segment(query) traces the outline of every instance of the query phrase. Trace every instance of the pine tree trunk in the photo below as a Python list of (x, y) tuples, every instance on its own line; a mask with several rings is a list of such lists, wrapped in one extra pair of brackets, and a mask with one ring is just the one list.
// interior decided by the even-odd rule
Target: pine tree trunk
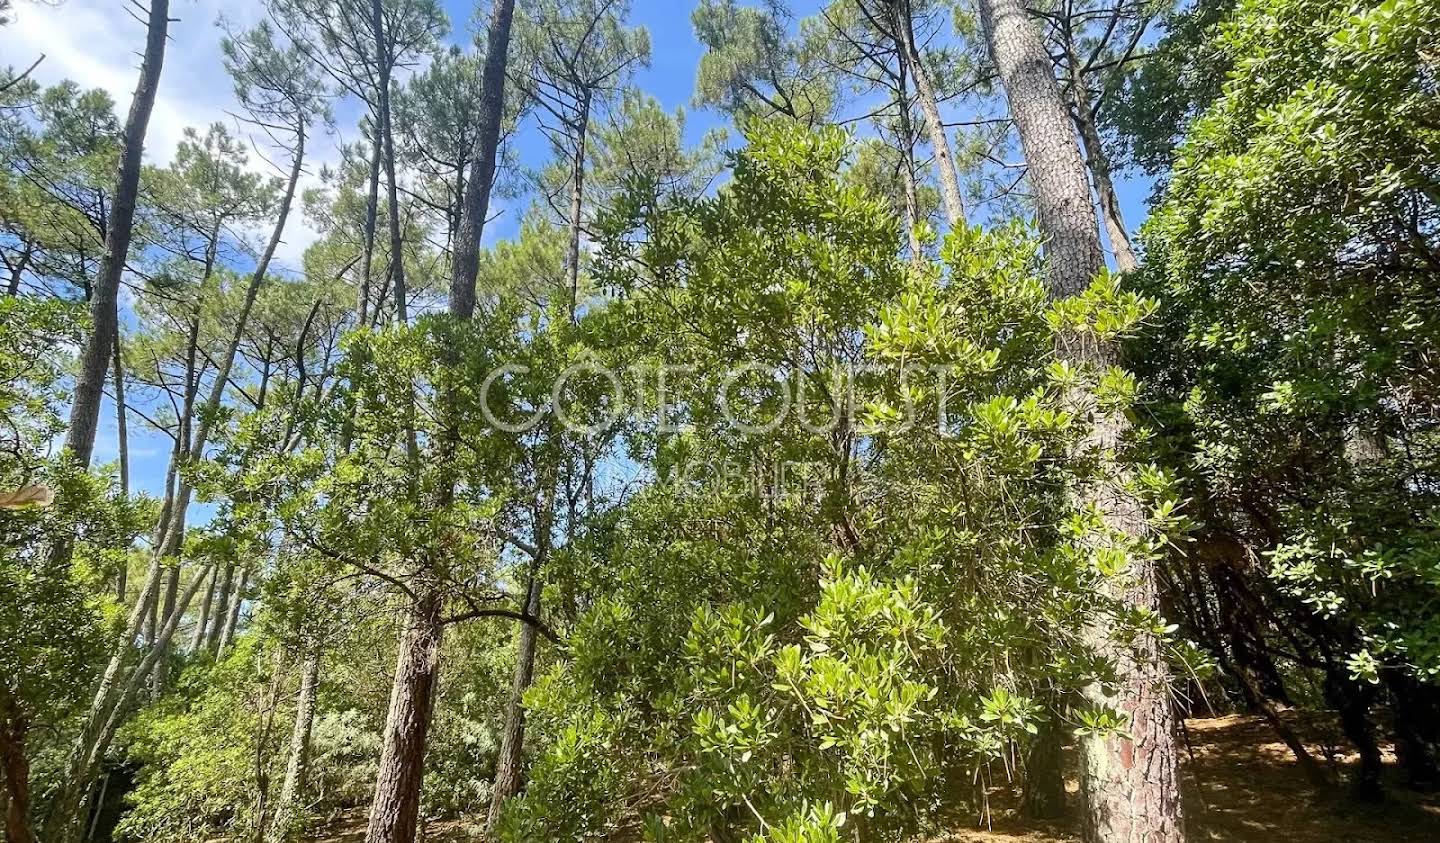
[(382, 149), (378, 114), (372, 114), (371, 137), (371, 155), (363, 235), (361, 266), (361, 275), (357, 298), (357, 326), (365, 326), (369, 313), (369, 306), (372, 290), (374, 250), (378, 216), (379, 188)]
[[(176, 632), (180, 619), (211, 569), (207, 566), (192, 582), (177, 602), (175, 611), (157, 633), (154, 642), (121, 685), (121, 674), (133, 635), (111, 660), (98, 688), (92, 706), (67, 762), (68, 773), (53, 800), (46, 822), (44, 840), (48, 843), (76, 843), (83, 833), (82, 822), (85, 808), (99, 767), (121, 722), (154, 669), (156, 662)], [(151, 575), (131, 617), (129, 629), (136, 629), (145, 621), (143, 607), (151, 605), (149, 596), (158, 591), (162, 573), (157, 559), (152, 559)]]
[[(517, 644), (517, 659), (513, 678), (512, 691), (507, 707), (487, 825), (492, 832), (498, 824), (504, 804), (519, 791), (523, 767), (523, 748), (525, 727), (524, 694), (532, 682), (538, 633), (532, 624), (522, 622), (518, 631)], [(537, 565), (532, 570), (527, 593), (526, 615), (538, 619), (540, 609), (541, 585)]]
[(920, 218), (914, 156), (914, 135), (911, 122), (910, 103), (906, 83), (906, 75), (902, 61), (898, 75), (897, 111), (899, 120), (898, 135), (902, 184), (905, 202), (907, 238), (912, 260), (919, 261), (923, 258), (921, 242), (918, 233)]
[[(113, 355), (113, 381), (116, 407), (117, 441), (119, 472), (119, 485), (121, 498), (128, 501), (130, 492), (129, 473), (129, 451), (127, 409), (126, 405), (121, 337), (117, 329), (115, 336)], [(117, 574), (115, 585), (117, 602), (124, 606), (128, 582), (128, 563), (122, 558)]]
[(274, 815), (265, 838), (266, 843), (286, 843), (300, 828), (299, 807), (305, 790), (308, 771), (310, 745), (321, 663), (321, 652), (316, 648), (307, 654), (302, 667), (301, 682), (296, 704), (296, 713), (290, 741), (286, 774), (275, 807)]
[(500, 127), (503, 119), (504, 87), (514, 5), (514, 0), (494, 0), (487, 30), (486, 55), (482, 75), (481, 105), (475, 151), (466, 185), (463, 214), (453, 253), (449, 303), (449, 313), (463, 319), (470, 318), (474, 310), (479, 245), (488, 210), (497, 162)]
[(965, 213), (952, 151), (939, 109), (936, 93), (915, 41), (913, 25), (913, 11), (910, 0), (893, 0), (897, 47), (916, 85), (917, 99), (921, 108), (935, 156), (947, 221), (952, 228), (964, 223)]
[[(1157, 642), (1147, 635), (1127, 644), (1116, 641), (1108, 621), (1101, 615), (1087, 631), (1088, 644), (1114, 664), (1117, 680), (1113, 695), (1096, 684), (1085, 692), (1090, 705), (1114, 708), (1127, 715), (1129, 736), (1091, 736), (1083, 741), (1082, 793), (1086, 810), (1084, 833), (1086, 841), (1178, 843), (1185, 838), (1179, 788), (1174, 716), (1169, 696), (1168, 673)], [(980, 0), (981, 20), (1020, 135), (1045, 245), (1050, 293), (1057, 298), (1085, 289), (1104, 266), (1085, 165), (1044, 44), (1020, 0)], [(1083, 494), (1085, 503), (1098, 504), (1108, 525), (1123, 541), (1143, 540), (1146, 521), (1140, 503), (1124, 491), (1124, 467), (1112, 461), (1127, 427), (1123, 417), (1095, 418), (1093, 432), (1084, 446), (1102, 455), (1102, 470), (1111, 475)], [(1129, 572), (1106, 585), (1105, 595), (1128, 609), (1159, 611), (1158, 587), (1153, 564), (1143, 557), (1132, 559)], [(1072, 335), (1057, 341), (1060, 357), (1092, 366), (1111, 365), (1117, 358), (1114, 348)], [(1087, 397), (1076, 395), (1077, 410), (1083, 410)]]
[(404, 248), (398, 198), (398, 185), (396, 175), (396, 161), (391, 114), (390, 89), (394, 58), (391, 53), (385, 29), (382, 0), (371, 0), (371, 21), (375, 46), (378, 75), (376, 91), (380, 141), (383, 145), (383, 162), (386, 176), (388, 220), (390, 240), (390, 276), (395, 296), (396, 323), (404, 325), (407, 320), (407, 292), (403, 258)]
[(1112, 178), (1111, 165), (1102, 143), (1095, 121), (1095, 117), (1083, 76), (1077, 76), (1071, 81), (1074, 103), (1074, 120), (1084, 146), (1085, 158), (1099, 202), (1101, 217), (1116, 265), (1121, 272), (1131, 272), (1138, 268), (1138, 261), (1130, 240)]
[(441, 595), (432, 585), (423, 585), (410, 607), (401, 639), (385, 728), (384, 741), (365, 843), (412, 843), (417, 826), (427, 738), (433, 712), (439, 669), (442, 632)]
[(244, 594), (248, 584), (249, 569), (242, 569), (241, 574), (229, 602), (229, 609), (216, 651), (216, 657), (219, 658), (232, 644), (237, 631), (239, 616), (241, 611)]
[(6, 692), (0, 689), (0, 772), (3, 776), (4, 804), (4, 827), (8, 843), (36, 843), (30, 821), (30, 773), (27, 743), (28, 723), (9, 700)]
[(217, 589), (216, 575), (212, 575), (209, 579), (209, 585), (202, 600), (199, 610), (199, 616), (192, 637), (189, 652), (193, 654), (199, 652), (207, 639), (207, 629), (210, 624), (212, 607)]
[(569, 221), (569, 236), (565, 268), (570, 291), (569, 305), (571, 320), (575, 320), (579, 302), (580, 241), (581, 237), (587, 137), (590, 114), (590, 94), (586, 92), (575, 128), (575, 149), (572, 161), (572, 185)]
[(77, 464), (88, 467), (92, 456), (105, 382), (118, 329), (118, 293), (128, 254), (137, 202), (144, 144), (163, 66), (169, 21), (169, 0), (151, 0), (147, 26), (147, 40), (138, 84), (134, 94), (123, 134), (115, 187), (105, 238), (105, 252), (90, 300), (92, 328), (81, 353), (65, 446)]
[(204, 646), (214, 655), (218, 655), (220, 642), (225, 629), (229, 622), (231, 596), (235, 583), (235, 563), (226, 563), (223, 578), (219, 578), (218, 599), (214, 614), (214, 619), (203, 642)]

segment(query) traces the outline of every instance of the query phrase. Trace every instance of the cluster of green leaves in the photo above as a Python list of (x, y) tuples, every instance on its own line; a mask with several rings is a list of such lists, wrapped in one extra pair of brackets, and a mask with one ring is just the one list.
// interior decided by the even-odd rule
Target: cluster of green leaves
[[(595, 838), (638, 813), (651, 840), (698, 840), (720, 832), (766, 841), (855, 839), (923, 824), (984, 765), (1009, 766), (1045, 720), (1109, 734), (1126, 726), (1119, 712), (1071, 708), (1078, 688), (1110, 677), (1112, 666), (1082, 644), (1082, 629), (1102, 612), (1121, 635), (1173, 633), (1159, 618), (1133, 616), (1101, 596), (1103, 578), (1124, 579), (1136, 554), (1156, 554), (1166, 531), (1182, 528), (1167, 474), (1142, 471), (1134, 490), (1155, 512), (1155, 538), (1121, 543), (1098, 511), (1072, 509), (1073, 490), (1098, 478), (1088, 430), (1110, 414), (1129, 412), (1134, 380), (1114, 367), (1056, 363), (1056, 337), (1129, 337), (1155, 305), (1104, 277), (1073, 300), (1047, 301), (1034, 238), (1022, 227), (953, 232), (936, 263), (902, 261), (899, 228), (885, 202), (844, 176), (852, 147), (843, 132), (754, 124), (733, 163), (734, 178), (715, 197), (658, 204), (644, 197), (616, 206), (596, 271), (620, 296), (608, 309), (613, 341), (683, 367), (668, 385), (675, 417), (638, 424), (630, 438), (660, 480), (587, 529), (568, 555), (564, 587), (582, 608), (569, 639), (570, 654), (526, 696), (532, 724), (544, 743), (528, 791), (505, 816), (506, 840)], [(812, 404), (792, 409), (785, 385), (808, 386)], [(744, 396), (739, 426), (725, 415)]]
[(1354, 675), (1377, 683), (1391, 670), (1430, 680), (1440, 671), (1440, 629), (1434, 616), (1437, 485), (1440, 468), (1434, 351), (1440, 338), (1436, 274), (1440, 266), (1440, 184), (1433, 163), (1440, 152), (1440, 103), (1435, 94), (1440, 13), (1433, 3), (1402, 0), (1356, 4), (1326, 0), (1256, 0), (1239, 4), (1211, 41), (1232, 69), (1212, 106), (1195, 123), (1179, 152), (1166, 198), (1145, 228), (1148, 263), (1142, 282), (1162, 301), (1160, 328), (1145, 349), (1146, 374), (1156, 386), (1163, 448), (1179, 468), (1209, 530), (1236, 535), (1269, 554), (1270, 584), (1307, 633), (1344, 654)]

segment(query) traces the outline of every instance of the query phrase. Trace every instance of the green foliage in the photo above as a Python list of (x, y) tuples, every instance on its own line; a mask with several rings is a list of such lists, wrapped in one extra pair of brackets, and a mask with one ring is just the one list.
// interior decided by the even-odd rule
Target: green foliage
[(1434, 559), (1437, 420), (1433, 352), (1440, 335), (1436, 278), (1440, 193), (1432, 164), (1440, 150), (1434, 45), (1440, 24), (1434, 3), (1397, 1), (1355, 4), (1318, 0), (1241, 2), (1213, 44), (1234, 69), (1181, 148), (1165, 201), (1146, 228), (1148, 266), (1144, 282), (1161, 298), (1163, 318), (1146, 373), (1161, 389), (1157, 417), (1167, 432), (1163, 444), (1195, 496), (1203, 500), (1206, 529), (1235, 535), (1269, 556), (1269, 578), (1284, 608), (1348, 659), (1351, 674), (1375, 682), (1394, 670), (1428, 680), (1437, 674)]
[[(1047, 719), (1072, 717), (1062, 700), (1113, 669), (1080, 642), (1085, 623), (1104, 612), (1121, 635), (1173, 632), (1157, 618), (1126, 614), (1099, 595), (1101, 578), (1125, 576), (1127, 561), (1156, 547), (1118, 542), (1095, 511), (1071, 512), (1068, 489), (1089, 480), (1095, 461), (1075, 458), (1093, 420), (1130, 410), (1134, 380), (1115, 369), (1062, 366), (1054, 361), (1056, 336), (1130, 336), (1155, 305), (1103, 278), (1073, 300), (1047, 301), (1034, 242), (1023, 228), (955, 231), (942, 248), (943, 263), (905, 265), (887, 205), (842, 175), (851, 147), (840, 131), (809, 132), (756, 123), (733, 163), (734, 178), (713, 199), (620, 203), (595, 268), (601, 280), (624, 293), (607, 311), (622, 336), (680, 369), (666, 387), (680, 410), (677, 429), (653, 417), (634, 434), (661, 481), (600, 523), (573, 549), (569, 565), (583, 610), (570, 637), (570, 657), (526, 695), (533, 728), (545, 742), (526, 795), (506, 813), (506, 840), (597, 838), (632, 810), (643, 815), (649, 840), (700, 840), (720, 829), (752, 840), (846, 840), (898, 834), (927, 822), (950, 788), (988, 764), (1009, 765)], [(1156, 524), (1178, 530), (1174, 494), (1163, 474), (1151, 471), (1138, 491), (1156, 506)], [(807, 406), (791, 408), (785, 385), (814, 390)], [(1101, 710), (1092, 726), (1116, 732), (1121, 715)], [(1073, 410), (1076, 391), (1097, 396), (1085, 419)], [(742, 390), (747, 401), (736, 415), (721, 395)]]

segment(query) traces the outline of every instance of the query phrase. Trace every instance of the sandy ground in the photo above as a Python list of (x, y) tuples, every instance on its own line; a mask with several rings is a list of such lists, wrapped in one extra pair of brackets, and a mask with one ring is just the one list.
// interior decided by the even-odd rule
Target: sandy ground
[[(1342, 783), (1317, 793), (1297, 771), (1289, 751), (1259, 718), (1240, 716), (1187, 720), (1189, 749), (1182, 758), (1189, 840), (1196, 841), (1260, 841), (1267, 843), (1405, 843), (1440, 840), (1440, 794), (1419, 795), (1401, 787), (1390, 755), (1385, 802), (1367, 806), (1352, 801)], [(989, 817), (960, 820), (952, 831), (922, 843), (1071, 843), (1079, 840), (1073, 821), (1039, 823), (1020, 820), (1013, 808), (1017, 794), (1010, 787), (996, 787), (990, 793), (991, 809)], [(1314, 754), (1338, 781), (1345, 779), (1355, 758), (1333, 750), (1344, 744), (1324, 717), (1297, 718), (1292, 725), (1310, 743)], [(343, 819), (311, 839), (311, 843), (364, 843), (364, 817)], [(482, 840), (480, 833), (464, 822), (432, 823), (426, 830), (425, 843)]]

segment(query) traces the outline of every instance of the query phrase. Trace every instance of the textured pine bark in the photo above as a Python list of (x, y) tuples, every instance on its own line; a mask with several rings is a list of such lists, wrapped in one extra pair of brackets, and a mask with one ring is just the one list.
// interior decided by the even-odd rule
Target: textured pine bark
[(6, 839), (9, 843), (34, 843), (35, 839), (30, 822), (30, 774), (27, 742), (28, 724), (23, 717), (3, 696), (4, 692), (0, 690), (0, 774), (3, 778), (4, 824)]
[(487, 32), (487, 49), (482, 78), (480, 124), (476, 140), (477, 145), (465, 189), (464, 210), (455, 241), (449, 300), (451, 314), (467, 320), (473, 314), (480, 238), (487, 214), (497, 161), (500, 126), (503, 117), (504, 85), (514, 4), (514, 0), (495, 0)]
[(422, 586), (425, 590), (418, 594), (410, 608), (402, 636), (385, 728), (384, 741), (365, 843), (412, 843), (417, 826), (426, 747), (438, 678), (442, 632), (441, 597), (433, 587)]
[[(1117, 642), (1110, 623), (1102, 614), (1087, 631), (1087, 643), (1115, 665), (1117, 681), (1108, 691), (1097, 683), (1085, 691), (1089, 704), (1114, 708), (1129, 716), (1128, 736), (1090, 737), (1082, 743), (1083, 769), (1084, 832), (1086, 841), (1176, 843), (1185, 839), (1178, 778), (1174, 715), (1169, 697), (1168, 672), (1157, 642), (1147, 635), (1127, 644)], [(1061, 93), (1053, 78), (1051, 59), (1021, 0), (980, 0), (981, 20), (1020, 135), (1045, 245), (1050, 295), (1064, 297), (1085, 289), (1104, 265), (1086, 167)], [(1140, 503), (1124, 490), (1124, 467), (1112, 458), (1127, 430), (1123, 417), (1097, 417), (1085, 448), (1103, 456), (1102, 468), (1109, 476), (1082, 493), (1086, 502), (1099, 505), (1109, 527), (1122, 541), (1142, 538), (1147, 523)], [(1105, 595), (1128, 608), (1159, 611), (1155, 568), (1146, 558), (1133, 559), (1130, 572), (1107, 583)], [(1116, 349), (1088, 338), (1073, 336), (1057, 341), (1057, 353), (1063, 358), (1102, 367), (1117, 361)], [(1076, 396), (1077, 411), (1089, 403), (1084, 396)]]
[(81, 353), (65, 446), (77, 464), (88, 467), (93, 451), (104, 386), (118, 329), (118, 293), (128, 254), (137, 202), (144, 144), (164, 62), (169, 19), (169, 0), (151, 0), (147, 26), (147, 39), (140, 75), (124, 130), (113, 201), (105, 236), (105, 252), (90, 300), (92, 329)]

